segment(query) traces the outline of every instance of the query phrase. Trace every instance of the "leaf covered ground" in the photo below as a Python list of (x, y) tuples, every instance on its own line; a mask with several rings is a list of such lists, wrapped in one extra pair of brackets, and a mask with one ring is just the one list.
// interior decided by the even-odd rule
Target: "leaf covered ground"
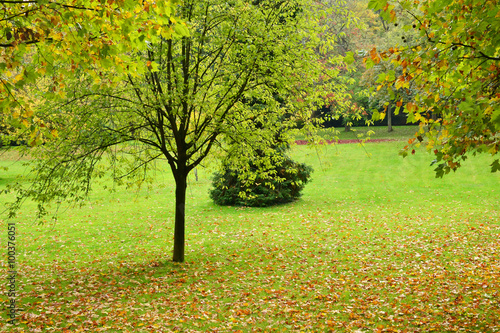
[(316, 172), (301, 201), (273, 208), (228, 208), (214, 206), (208, 198), (209, 175), (200, 172), (200, 182), (190, 182), (187, 226), (187, 262), (181, 265), (170, 262), (172, 242), (172, 188), (166, 175), (164, 187), (154, 187), (142, 196), (120, 189), (111, 196), (106, 192), (97, 192), (87, 206), (65, 210), (56, 224), (38, 225), (32, 222), (29, 206), (16, 221), (19, 232), (19, 318), (16, 327), (8, 326), (4, 304), (0, 329), (11, 332), (271, 332), (500, 332), (500, 213), (498, 209), (500, 177), (482, 171), (484, 161), (472, 163), (463, 171), (442, 180), (434, 179), (424, 155), (403, 161), (390, 153), (398, 144), (390, 142), (366, 145), (371, 157), (354, 145), (342, 145), (342, 150), (318, 154), (303, 147), (295, 148), (295, 155), (314, 164)]

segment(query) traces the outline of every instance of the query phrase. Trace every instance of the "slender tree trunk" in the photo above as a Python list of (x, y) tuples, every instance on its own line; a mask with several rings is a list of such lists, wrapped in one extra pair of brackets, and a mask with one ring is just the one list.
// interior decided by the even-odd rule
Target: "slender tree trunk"
[(177, 169), (177, 175), (175, 175), (176, 183), (175, 202), (176, 200), (175, 213), (175, 222), (174, 239), (173, 262), (184, 262), (185, 233), (185, 207), (186, 199), (187, 177), (187, 172), (182, 169)]
[(388, 128), (388, 132), (392, 132), (393, 131), (392, 124), (392, 112), (391, 107), (389, 107), (387, 113)]

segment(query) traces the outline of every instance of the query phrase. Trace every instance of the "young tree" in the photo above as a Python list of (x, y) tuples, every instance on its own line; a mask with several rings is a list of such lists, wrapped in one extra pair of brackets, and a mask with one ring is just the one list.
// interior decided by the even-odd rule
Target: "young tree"
[[(252, 149), (242, 153), (233, 161), (246, 171), (252, 158), (252, 150), (262, 152), (264, 156), (271, 156), (276, 133), (294, 124), (299, 117), (307, 122), (312, 109), (323, 101), (324, 89), (333, 90), (326, 79), (321, 86), (314, 80), (322, 75), (334, 78), (336, 74), (319, 66), (314, 48), (319, 41), (313, 17), (323, 8), (317, 1), (269, 0), (249, 2), (244, 0), (222, 1), (204, 1), (186, 0), (175, 9), (189, 28), (189, 36), (158, 39), (152, 42), (146, 40), (147, 49), (134, 51), (144, 63), (147, 70), (144, 74), (118, 70), (103, 70), (101, 75), (118, 84), (96, 88), (93, 84), (94, 77), (83, 70), (75, 80), (67, 82), (67, 99), (63, 102), (46, 101), (43, 111), (37, 114), (49, 127), (57, 129), (58, 135), (37, 150), (36, 180), (29, 189), (19, 189), (18, 201), (10, 207), (15, 210), (26, 196), (38, 201), (41, 213), (45, 212), (45, 204), (54, 200), (83, 199), (91, 187), (91, 179), (104, 173), (99, 164), (107, 152), (115, 180), (120, 181), (129, 178), (139, 182), (143, 181), (143, 172), (154, 159), (163, 158), (168, 161), (176, 183), (175, 200), (175, 223), (173, 261), (184, 262), (185, 211), (187, 176), (217, 146), (222, 148), (229, 147), (224, 143), (244, 141)], [(256, 110), (243, 101), (254, 99), (263, 100), (263, 107)], [(287, 102), (284, 106), (276, 100), (275, 96), (283, 96)], [(336, 88), (338, 95), (345, 93)], [(119, 150), (110, 149), (119, 145)]]
[[(405, 29), (419, 31), (420, 37), (416, 43), (379, 52), (374, 49), (368, 62), (374, 64), (386, 59), (401, 66), (402, 74), (396, 77), (381, 76), (383, 82), (398, 89), (412, 89), (416, 94), (413, 102), (407, 103), (404, 108), (410, 121), (420, 122), (420, 130), (402, 153), (406, 155), (413, 145), (419, 145), (427, 136), (427, 148), (435, 153), (436, 176), (440, 177), (460, 167), (462, 161), (466, 160), (469, 153), (488, 153), (494, 156), (500, 151), (500, 47), (500, 8), (498, 0), (481, 1), (471, 0), (433, 0), (429, 1), (403, 1), (399, 3), (402, 10), (412, 21)], [(395, 6), (386, 0), (371, 0), (369, 6), (375, 10), (381, 10), (386, 19), (395, 21), (397, 17)], [(499, 159), (495, 159), (491, 166), (493, 172), (500, 170)], [(402, 101), (396, 96), (397, 106), (402, 107)]]

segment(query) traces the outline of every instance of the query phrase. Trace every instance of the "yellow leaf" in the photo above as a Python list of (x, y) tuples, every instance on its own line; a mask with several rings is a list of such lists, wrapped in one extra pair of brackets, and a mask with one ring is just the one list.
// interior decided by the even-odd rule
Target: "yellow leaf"
[(28, 109), (24, 114), (24, 116), (28, 118), (32, 116), (34, 112), (32, 111), (34, 110)]
[(22, 74), (18, 74), (18, 76), (17, 74), (13, 80), (14, 83), (17, 82), (21, 81), (23, 79), (23, 75)]
[(397, 80), (395, 84), (396, 89), (399, 89), (404, 87), (408, 85), (405, 81), (404, 77), (402, 76), (400, 76)]

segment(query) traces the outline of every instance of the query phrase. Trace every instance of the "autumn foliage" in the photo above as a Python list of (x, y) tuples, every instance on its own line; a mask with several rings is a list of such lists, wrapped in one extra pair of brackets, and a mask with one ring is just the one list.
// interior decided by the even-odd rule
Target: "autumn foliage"
[[(420, 123), (420, 130), (401, 153), (405, 155), (416, 146), (423, 144), (435, 154), (436, 175), (441, 176), (457, 169), (471, 154), (484, 153), (495, 155), (500, 151), (500, 52), (498, 46), (500, 42), (500, 17), (499, 4), (497, 0), (482, 2), (467, 0), (404, 1), (397, 5), (385, 0), (370, 0), (370, 7), (376, 10), (381, 10), (384, 19), (394, 22), (405, 14), (411, 23), (405, 26), (406, 31), (416, 30), (420, 36), (415, 43), (408, 43), (403, 39), (404, 44), (387, 50), (373, 49), (366, 61), (368, 66), (373, 66), (383, 61), (389, 61), (399, 66), (403, 72), (398, 77), (385, 72), (379, 75), (379, 82), (396, 90), (412, 91), (416, 94), (414, 100), (404, 104), (399, 94), (395, 92), (393, 98), (399, 108), (403, 107), (408, 116), (407, 120)], [(499, 159), (495, 159), (491, 165), (493, 172), (500, 169)]]
[(0, 121), (20, 129), (28, 134), (28, 143), (35, 145), (53, 137), (55, 133), (41, 120), (35, 114), (38, 98), (29, 94), (30, 85), (39, 84), (42, 79), (46, 87), (44, 98), (64, 99), (67, 81), (79, 76), (78, 71), (83, 71), (92, 76), (96, 90), (113, 84), (106, 74), (110, 68), (118, 72), (129, 71), (139, 75), (145, 72), (145, 66), (129, 52), (132, 48), (139, 51), (146, 47), (145, 40), (153, 42), (161, 38), (169, 38), (173, 35), (187, 35), (187, 29), (184, 24), (177, 23), (173, 10), (176, 1), (94, 0), (76, 0), (60, 2), (44, 0), (32, 1), (0, 1), (2, 12), (0, 21), (0, 109), (3, 115)]

